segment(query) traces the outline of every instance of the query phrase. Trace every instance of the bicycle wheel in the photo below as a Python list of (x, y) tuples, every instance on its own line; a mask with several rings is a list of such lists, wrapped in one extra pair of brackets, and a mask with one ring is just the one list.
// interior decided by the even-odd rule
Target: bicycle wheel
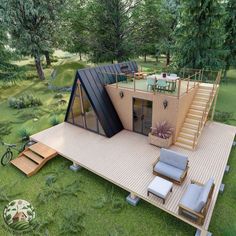
[(6, 152), (2, 157), (1, 159), (1, 163), (4, 167), (5, 166), (11, 161), (13, 156), (13, 152), (9, 150), (7, 151)]
[(30, 140), (28, 141), (24, 144), (23, 148), (22, 152), (23, 151), (27, 148), (31, 146), (37, 142), (33, 141)]

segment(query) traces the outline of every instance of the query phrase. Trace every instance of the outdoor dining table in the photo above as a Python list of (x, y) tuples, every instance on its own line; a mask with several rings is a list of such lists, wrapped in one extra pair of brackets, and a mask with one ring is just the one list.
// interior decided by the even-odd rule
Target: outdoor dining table
[(177, 80), (181, 78), (177, 76), (167, 75), (164, 78), (162, 74), (152, 74), (154, 75), (150, 75), (146, 78), (150, 77), (151, 78), (155, 78), (157, 80), (163, 80), (167, 81), (170, 85), (170, 89), (168, 90), (172, 91), (175, 91), (176, 87)]

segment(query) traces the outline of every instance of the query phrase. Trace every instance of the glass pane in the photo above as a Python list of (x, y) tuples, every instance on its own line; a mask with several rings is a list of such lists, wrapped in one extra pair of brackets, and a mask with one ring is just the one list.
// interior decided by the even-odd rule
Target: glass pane
[(83, 121), (83, 117), (81, 107), (80, 98), (76, 96), (75, 95), (72, 109), (73, 110), (74, 124), (84, 127)]
[[(77, 85), (77, 88), (73, 98), (72, 104), (71, 106), (71, 110), (67, 121), (74, 124), (79, 126), (84, 127), (84, 123), (82, 111), (81, 107), (81, 103), (79, 95), (79, 87)], [(78, 95), (76, 95), (77, 93)]]
[(85, 115), (86, 127), (88, 129), (93, 131), (98, 132), (98, 126), (97, 117), (92, 107), (88, 98), (83, 89), (82, 88), (83, 103)]
[(99, 121), (98, 120), (99, 133), (100, 134), (106, 136), (104, 131)]
[(134, 98), (133, 101), (133, 129), (135, 132), (142, 133), (142, 117), (143, 119), (142, 114), (142, 100), (140, 99)]
[(143, 100), (143, 132), (141, 132), (147, 136), (150, 131), (150, 129), (152, 125), (152, 101)]

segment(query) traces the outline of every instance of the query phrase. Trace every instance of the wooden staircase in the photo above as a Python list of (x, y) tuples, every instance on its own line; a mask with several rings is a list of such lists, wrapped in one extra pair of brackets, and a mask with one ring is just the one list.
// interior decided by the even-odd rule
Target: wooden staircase
[(213, 86), (214, 85), (206, 84), (200, 84), (198, 89), (195, 95), (191, 105), (188, 112), (186, 116), (182, 127), (178, 135), (175, 145), (183, 148), (191, 150), (195, 149), (196, 145), (197, 145), (198, 139), (207, 120), (208, 114), (210, 110), (216, 91)]
[(36, 143), (26, 149), (15, 159), (11, 161), (11, 165), (12, 164), (26, 174), (28, 177), (33, 175), (39, 171), (43, 166), (43, 165), (51, 159), (58, 155), (56, 151), (53, 149), (41, 143)]

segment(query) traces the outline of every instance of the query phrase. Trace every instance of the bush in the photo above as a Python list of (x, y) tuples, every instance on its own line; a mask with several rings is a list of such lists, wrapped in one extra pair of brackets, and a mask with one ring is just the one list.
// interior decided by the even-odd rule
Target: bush
[(32, 79), (38, 78), (38, 76), (36, 72), (32, 71), (29, 71), (25, 73), (25, 79), (28, 80), (34, 80)]
[(19, 136), (23, 142), (24, 141), (29, 140), (29, 136), (31, 135), (31, 131), (30, 130), (26, 128), (22, 128), (21, 130), (20, 128), (18, 135), (19, 133)]
[(60, 122), (58, 118), (54, 116), (50, 121), (50, 124), (53, 126), (58, 125)]
[(21, 95), (21, 96), (17, 98), (15, 97), (10, 97), (8, 101), (10, 107), (16, 109), (21, 109), (25, 108), (41, 106), (42, 104), (41, 100), (30, 94), (24, 94), (26, 95)]
[(233, 118), (233, 113), (231, 112), (226, 112), (216, 111), (214, 116), (214, 120), (219, 122), (226, 123), (230, 120), (234, 119)]
[(63, 97), (64, 96), (60, 93), (58, 93), (54, 95), (54, 98), (57, 99), (62, 99)]

